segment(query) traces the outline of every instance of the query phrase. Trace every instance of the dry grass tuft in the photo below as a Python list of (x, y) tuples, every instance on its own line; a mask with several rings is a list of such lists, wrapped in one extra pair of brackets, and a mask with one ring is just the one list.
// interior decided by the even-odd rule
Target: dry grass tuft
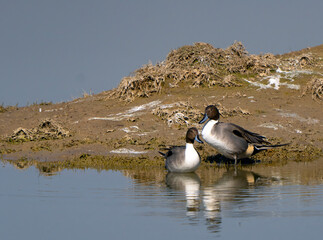
[(323, 79), (321, 78), (314, 78), (309, 82), (308, 82), (304, 90), (303, 91), (303, 96), (309, 93), (311, 94), (313, 99), (319, 101), (323, 100)]
[(6, 108), (0, 105), (0, 113), (6, 112), (8, 110)]
[(247, 110), (243, 109), (238, 106), (232, 109), (228, 109), (220, 104), (221, 103), (216, 103), (218, 104), (215, 104), (219, 110), (220, 114), (225, 118), (227, 117), (238, 116), (236, 115), (241, 116), (250, 115), (251, 113)]
[(317, 58), (310, 53), (305, 53), (307, 54), (299, 54), (295, 56), (289, 56), (288, 58), (284, 58), (280, 60), (281, 65), (280, 67), (285, 70), (289, 71), (301, 68), (305, 68), (309, 66), (313, 66), (317, 64), (318, 63)]
[(165, 82), (165, 66), (159, 65), (154, 66), (151, 64), (147, 64), (141, 68), (136, 70), (132, 76), (124, 77), (120, 83), (117, 89), (110, 94), (115, 97), (125, 100), (132, 101), (138, 97), (149, 97), (151, 94), (160, 92), (162, 88), (162, 83)]
[(160, 93), (164, 87), (168, 88), (181, 87), (192, 87), (190, 88), (219, 86), (226, 87), (239, 86), (233, 74), (239, 73), (245, 74), (249, 73), (256, 74), (269, 74), (271, 70), (278, 69), (278, 60), (271, 54), (259, 55), (250, 55), (240, 41), (235, 43), (226, 49), (215, 48), (211, 45), (206, 43), (196, 43), (193, 45), (184, 46), (170, 52), (165, 61), (154, 65), (148, 64), (137, 70), (130, 76), (124, 77), (117, 88), (108, 93), (108, 98), (119, 98), (123, 100), (132, 101), (138, 97), (148, 97), (155, 93)]
[(203, 115), (202, 116), (202, 112), (198, 109), (196, 109), (188, 102), (179, 101), (169, 108), (165, 108), (159, 107), (153, 110), (153, 114), (159, 117), (170, 127), (188, 126), (199, 121)]
[(30, 129), (26, 129), (21, 127), (15, 130), (13, 134), (5, 139), (9, 142), (18, 142), (35, 141), (40, 140), (59, 139), (71, 136), (70, 132), (62, 127), (61, 125), (50, 119), (44, 119), (37, 127)]
[[(179, 101), (175, 103), (172, 107), (168, 108), (159, 107), (153, 110), (153, 114), (159, 117), (170, 127), (176, 127), (187, 126), (198, 123), (202, 119), (204, 112), (203, 110), (194, 107), (188, 102)], [(238, 115), (241, 116), (250, 115), (250, 111), (244, 110), (239, 107), (232, 109), (228, 109), (223, 106), (219, 103), (216, 104), (220, 112), (223, 117), (230, 117)]]
[(16, 106), (9, 106), (5, 107), (2, 105), (0, 105), (0, 113), (4, 113), (4, 112), (17, 110), (19, 108)]

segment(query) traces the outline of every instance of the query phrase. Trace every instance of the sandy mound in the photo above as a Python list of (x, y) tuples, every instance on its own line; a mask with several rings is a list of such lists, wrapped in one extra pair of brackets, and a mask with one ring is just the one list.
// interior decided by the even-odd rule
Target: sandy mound
[(219, 86), (225, 87), (238, 86), (238, 82), (233, 74), (268, 74), (273, 70), (277, 70), (279, 61), (272, 54), (258, 55), (250, 55), (240, 41), (235, 43), (226, 49), (215, 48), (211, 45), (206, 43), (195, 43), (194, 45), (184, 46), (170, 52), (164, 62), (155, 65), (149, 64), (137, 70), (130, 76), (123, 78), (121, 82), (117, 88), (109, 93), (109, 97), (114, 97), (129, 101), (133, 101), (137, 97), (148, 97), (152, 94), (161, 92), (163, 88), (185, 87), (189, 87), (193, 88), (202, 86), (206, 87)]

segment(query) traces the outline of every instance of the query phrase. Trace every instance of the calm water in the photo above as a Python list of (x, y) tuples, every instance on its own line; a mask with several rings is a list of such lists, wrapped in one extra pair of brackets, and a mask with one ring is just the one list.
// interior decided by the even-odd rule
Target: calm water
[(237, 171), (221, 169), (201, 169), (195, 174), (168, 174), (162, 169), (113, 171), (81, 170), (64, 170), (52, 176), (42, 175), (34, 166), (22, 171), (9, 164), (0, 163), (0, 239), (150, 239), (213, 239), (321, 239), (323, 232), (323, 167), (322, 160), (310, 163), (295, 163), (282, 167), (266, 167), (262, 166), (246, 167)]

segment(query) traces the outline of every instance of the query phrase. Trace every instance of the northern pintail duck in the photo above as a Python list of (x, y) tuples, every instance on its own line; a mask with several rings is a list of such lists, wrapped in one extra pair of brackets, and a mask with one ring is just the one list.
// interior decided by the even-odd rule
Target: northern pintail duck
[(248, 158), (253, 155), (263, 150), (269, 149), (286, 145), (286, 144), (271, 145), (270, 142), (266, 141), (264, 136), (249, 131), (237, 125), (230, 123), (219, 122), (220, 114), (217, 108), (213, 105), (206, 106), (204, 118), (198, 123), (203, 124), (208, 118), (209, 120), (204, 126), (201, 134), (203, 138), (207, 143), (213, 147), (220, 153), (226, 157), (230, 159), (234, 159), (236, 165), (238, 159)]
[(163, 155), (166, 159), (165, 168), (170, 172), (194, 172), (199, 166), (201, 161), (199, 153), (195, 149), (193, 145), (195, 139), (198, 143), (204, 143), (199, 139), (198, 130), (194, 127), (188, 129), (186, 136), (186, 146), (174, 146), (168, 149), (169, 151), (166, 153), (158, 152)]

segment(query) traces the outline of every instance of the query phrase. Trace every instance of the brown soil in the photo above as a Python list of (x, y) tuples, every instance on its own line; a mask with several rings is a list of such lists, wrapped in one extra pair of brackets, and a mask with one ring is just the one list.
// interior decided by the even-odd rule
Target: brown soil
[[(99, 157), (107, 161), (111, 159), (118, 161), (124, 159), (156, 163), (160, 164), (163, 160), (158, 154), (158, 150), (166, 146), (184, 144), (186, 129), (191, 126), (202, 128), (198, 123), (207, 105), (216, 104), (223, 116), (221, 120), (238, 124), (249, 130), (264, 135), (273, 143), (292, 143), (288, 146), (256, 155), (256, 159), (266, 163), (274, 161), (308, 161), (322, 156), (323, 140), (322, 82), (323, 74), (323, 45), (277, 56), (267, 54), (258, 56), (248, 54), (241, 43), (236, 43), (225, 50), (215, 48), (209, 44), (199, 43), (192, 46), (186, 46), (170, 52), (166, 60), (155, 65), (146, 65), (139, 69), (131, 76), (123, 78), (118, 88), (95, 95), (88, 95), (72, 101), (54, 104), (37, 104), (25, 107), (0, 107), (0, 153), (3, 159), (22, 160), (34, 160), (48, 162), (67, 160), (82, 161)], [(215, 150), (205, 144), (194, 143), (205, 162), (221, 161)], [(279, 76), (280, 86), (273, 83), (270, 88), (259, 88), (267, 86), (271, 76)]]

